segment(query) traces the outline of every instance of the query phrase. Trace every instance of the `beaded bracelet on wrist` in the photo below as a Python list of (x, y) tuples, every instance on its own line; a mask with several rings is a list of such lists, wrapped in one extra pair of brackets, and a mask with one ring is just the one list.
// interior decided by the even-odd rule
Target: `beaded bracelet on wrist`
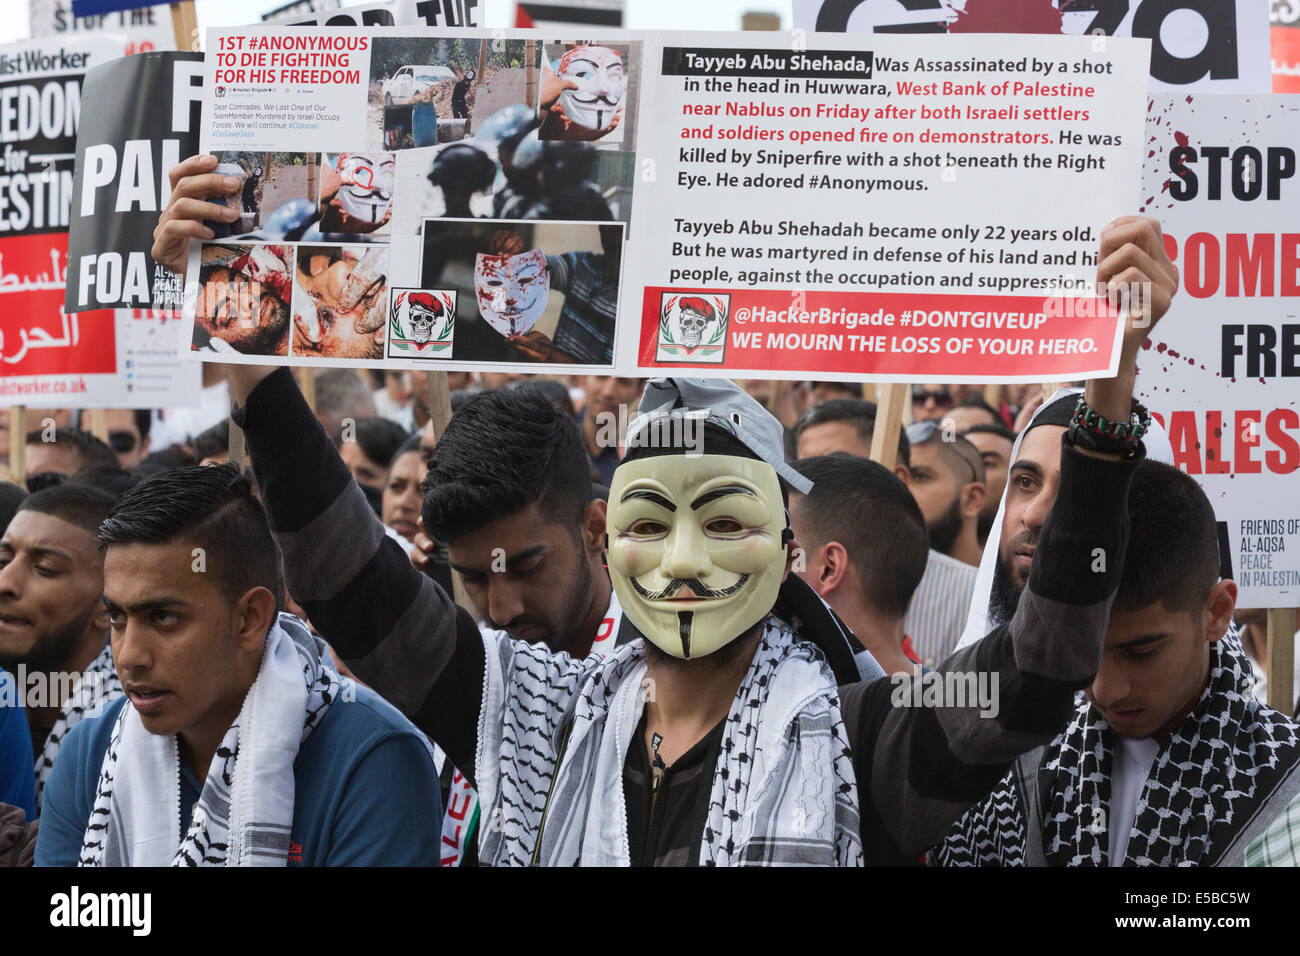
[(1089, 407), (1081, 394), (1076, 405), (1072, 421), (1084, 430), (1105, 438), (1128, 442), (1138, 442), (1149, 429), (1151, 422), (1149, 410), (1140, 402), (1134, 400), (1134, 410), (1128, 422), (1116, 422), (1108, 420)]

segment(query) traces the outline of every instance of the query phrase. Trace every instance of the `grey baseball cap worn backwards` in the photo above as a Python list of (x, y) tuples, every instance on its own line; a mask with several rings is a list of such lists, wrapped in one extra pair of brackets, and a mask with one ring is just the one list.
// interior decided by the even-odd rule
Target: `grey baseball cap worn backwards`
[(691, 434), (690, 428), (701, 429), (706, 421), (728, 433), (774, 469), (780, 477), (801, 494), (808, 494), (813, 484), (785, 462), (783, 429), (779, 421), (745, 391), (729, 379), (654, 378), (648, 381), (637, 410), (629, 426), (625, 446), (630, 449), (649, 442), (649, 437), (642, 437), (652, 422), (665, 418), (682, 423), (681, 434)]

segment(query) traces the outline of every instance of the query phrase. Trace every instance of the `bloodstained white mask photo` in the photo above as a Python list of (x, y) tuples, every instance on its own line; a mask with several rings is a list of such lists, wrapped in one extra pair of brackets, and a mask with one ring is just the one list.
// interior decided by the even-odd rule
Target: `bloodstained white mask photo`
[(577, 84), (577, 89), (564, 89), (559, 98), (561, 107), (570, 120), (589, 129), (602, 131), (609, 128), (626, 92), (626, 79), (622, 57), (615, 49), (599, 46), (577, 46), (565, 52), (559, 63), (559, 75)]
[(503, 336), (527, 334), (541, 317), (549, 301), (550, 275), (544, 252), (540, 249), (534, 249), (511, 256), (478, 253), (475, 265), (475, 289), (480, 315)]

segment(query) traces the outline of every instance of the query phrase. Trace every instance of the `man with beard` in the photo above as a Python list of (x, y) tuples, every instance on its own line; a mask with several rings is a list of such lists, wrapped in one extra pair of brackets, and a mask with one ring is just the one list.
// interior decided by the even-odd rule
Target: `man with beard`
[(260, 246), (209, 247), (204, 250), (195, 315), (195, 344), (247, 354), (276, 355), (288, 354), (290, 279), (287, 265), (289, 252), (287, 246)]
[(931, 548), (954, 559), (975, 567), (980, 563), (981, 550), (977, 536), (977, 525), (986, 495), (982, 460), (973, 446), (963, 438), (945, 433), (937, 420), (929, 420), (908, 426), (908, 437), (910, 445), (909, 486), (925, 518)]
[[(0, 666), (20, 675), (19, 688), (28, 691), (27, 714), (35, 760), (36, 804), (39, 813), (44, 789), (63, 741), (71, 728), (122, 694), (108, 642), (109, 620), (103, 605), (103, 562), (95, 535), (115, 503), (111, 495), (87, 486), (61, 485), (32, 494), (24, 500), (0, 541)], [(30, 699), (34, 679), (45, 689), (43, 707)]]
[[(935, 852), (936, 862), (946, 865), (1111, 866), (1241, 865), (1246, 849), (1300, 791), (1300, 724), (1252, 699), (1250, 664), (1230, 627), (1238, 590), (1233, 580), (1220, 580), (1217, 528), (1211, 504), (1195, 480), (1168, 465), (1145, 460), (1135, 473), (1127, 507), (1132, 531), (1119, 588), (1109, 616), (1100, 667), (1065, 730), (1047, 746), (1023, 755), (992, 794), (962, 818)], [(1005, 613), (1011, 586), (999, 599), (998, 613)], [(1016, 560), (1011, 567), (1017, 573), (1029, 562)]]
[[(622, 616), (603, 563), (606, 502), (592, 499), (590, 466), (577, 423), (548, 402), (519, 389), (500, 388), (475, 396), (456, 414), (436, 445), (430, 443), (423, 523), (446, 550), (486, 631), (565, 652), (577, 659), (611, 650)], [(477, 863), (477, 795), (471, 781), (453, 767), (446, 805), (442, 862), (450, 867)], [(436, 545), (428, 534), (417, 533), (410, 563), (422, 570), (428, 568)], [(265, 383), (285, 400), (298, 399), (291, 379), (282, 374)]]

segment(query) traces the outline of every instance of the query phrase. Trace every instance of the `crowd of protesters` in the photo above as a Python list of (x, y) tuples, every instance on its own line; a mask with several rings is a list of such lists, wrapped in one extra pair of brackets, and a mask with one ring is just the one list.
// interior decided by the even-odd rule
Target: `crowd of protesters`
[[(1167, 439), (1133, 397), (1136, 356), (1153, 323), (1126, 328), (1119, 374), (1049, 395), (1041, 388), (917, 384), (888, 469), (870, 458), (878, 412), (859, 384), (448, 373), (452, 419), (437, 435), (423, 378), (406, 372), (316, 371), (310, 407), (292, 369), (207, 365), (198, 409), (107, 412), (107, 443), (90, 434), (85, 412), (45, 411), (27, 437), (25, 486), (0, 485), (0, 860), (39, 865), (1199, 865), (1295, 862), (1290, 820), (1300, 817), (1300, 740), (1293, 717), (1264, 706), (1261, 624), (1221, 574), (1214, 509), (1197, 484), (1171, 466)], [(1154, 220), (1125, 217), (1101, 234), (1100, 281), (1135, 270), (1157, 288), (1153, 321), (1177, 322), (1176, 277)], [(180, 182), (154, 252), (164, 262), (203, 214), (201, 182)], [(247, 442), (245, 460), (231, 460), (232, 415)]]

